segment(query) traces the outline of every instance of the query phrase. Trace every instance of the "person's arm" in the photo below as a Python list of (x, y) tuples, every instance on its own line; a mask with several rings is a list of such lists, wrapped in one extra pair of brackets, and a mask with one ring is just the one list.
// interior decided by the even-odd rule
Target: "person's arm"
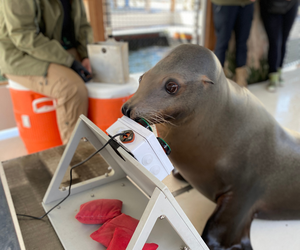
[(37, 59), (44, 61), (63, 65), (69, 67), (73, 64), (74, 58), (67, 52), (64, 49), (59, 42), (55, 40), (51, 40), (40, 32), (39, 31), (37, 22), (36, 24), (37, 7), (36, 0), (3, 0), (4, 18), (9, 34), (11, 40), (18, 49), (24, 52)]
[(87, 44), (92, 43), (93, 41), (93, 36), (92, 29), (88, 21), (87, 20), (84, 4), (83, 4), (82, 0), (77, 0), (80, 2), (81, 14), (80, 24), (79, 33), (77, 40), (78, 43), (77, 50), (81, 58), (84, 59), (88, 57), (87, 48)]

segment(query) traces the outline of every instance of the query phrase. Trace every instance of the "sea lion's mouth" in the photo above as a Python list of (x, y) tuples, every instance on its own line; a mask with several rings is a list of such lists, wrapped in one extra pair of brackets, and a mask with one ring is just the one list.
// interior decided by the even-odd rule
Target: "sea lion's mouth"
[(138, 117), (140, 118), (135, 119), (135, 121), (144, 127), (152, 132), (153, 132), (153, 131), (150, 125), (153, 125), (149, 123), (146, 119), (142, 118)]

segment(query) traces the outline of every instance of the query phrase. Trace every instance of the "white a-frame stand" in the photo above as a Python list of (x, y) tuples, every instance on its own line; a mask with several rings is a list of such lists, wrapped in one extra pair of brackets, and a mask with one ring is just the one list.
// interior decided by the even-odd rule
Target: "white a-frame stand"
[[(171, 193), (166, 186), (155, 177), (127, 152), (121, 147), (116, 148), (109, 145), (100, 152), (100, 154), (113, 170), (107, 175), (97, 177), (72, 186), (70, 197), (66, 200), (57, 208), (52, 211), (48, 216), (53, 226), (65, 249), (79, 250), (86, 249), (93, 250), (106, 249), (101, 244), (92, 240), (89, 235), (98, 229), (102, 225), (85, 225), (78, 222), (75, 218), (81, 204), (94, 199), (119, 199), (123, 201), (122, 212), (135, 218), (140, 221), (126, 250), (141, 250), (146, 242), (159, 244), (159, 249), (168, 250), (192, 249), (193, 250), (209, 250)], [(107, 135), (85, 117), (81, 116), (74, 131), (71, 139), (65, 150), (58, 167), (54, 175), (43, 200), (44, 211), (48, 211), (63, 198), (67, 195), (68, 190), (58, 189), (66, 172), (80, 140), (84, 137), (97, 149), (101, 148), (109, 139)]]

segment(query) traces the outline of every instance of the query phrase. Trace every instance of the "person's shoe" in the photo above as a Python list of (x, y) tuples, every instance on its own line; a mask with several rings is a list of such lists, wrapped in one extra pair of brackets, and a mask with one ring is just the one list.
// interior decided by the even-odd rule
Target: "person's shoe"
[(247, 87), (248, 85), (247, 81), (248, 75), (247, 67), (245, 66), (241, 67), (235, 69), (236, 75), (236, 83), (242, 87)]
[(284, 81), (282, 77), (282, 70), (280, 67), (277, 71), (278, 75), (278, 86), (283, 87), (284, 85)]
[(269, 82), (267, 88), (268, 91), (271, 92), (275, 92), (279, 82), (279, 76), (278, 72), (273, 72), (275, 73), (270, 73), (269, 76)]

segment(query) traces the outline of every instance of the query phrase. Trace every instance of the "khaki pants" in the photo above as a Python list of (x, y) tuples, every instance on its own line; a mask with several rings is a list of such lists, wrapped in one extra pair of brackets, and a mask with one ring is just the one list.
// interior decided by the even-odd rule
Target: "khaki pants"
[(67, 143), (75, 126), (79, 116), (82, 114), (87, 115), (88, 101), (88, 97), (87, 90), (83, 81), (76, 72), (67, 67), (56, 64), (50, 64), (48, 71), (47, 77), (39, 76), (19, 76), (7, 74), (6, 77), (31, 90), (52, 98), (57, 99), (57, 107), (56, 111), (58, 127), (60, 132), (61, 138), (64, 144)]

